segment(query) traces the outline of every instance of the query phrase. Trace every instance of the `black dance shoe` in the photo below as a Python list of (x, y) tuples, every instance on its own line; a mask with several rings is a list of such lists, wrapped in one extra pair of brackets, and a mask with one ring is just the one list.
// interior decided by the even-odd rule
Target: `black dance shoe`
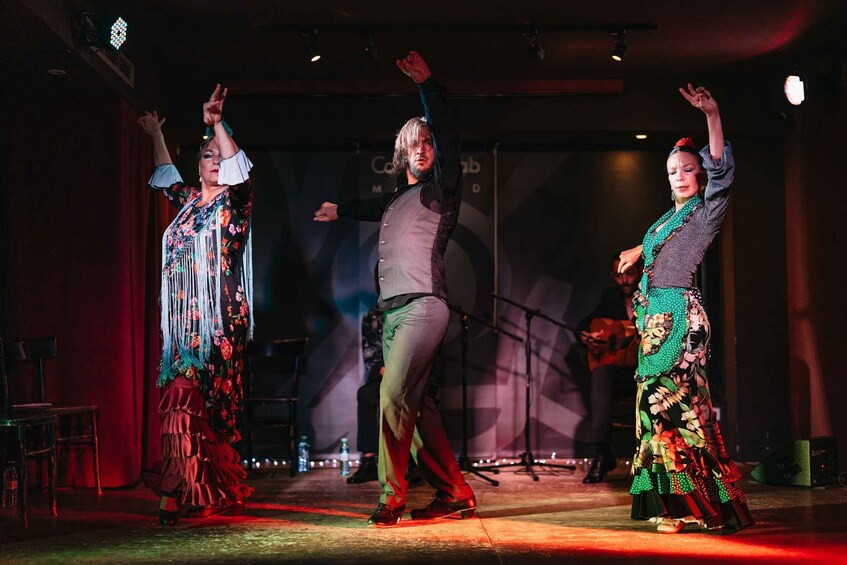
[(466, 499), (454, 501), (448, 501), (443, 492), (438, 492), (433, 497), (426, 507), (421, 509), (413, 509), (410, 514), (412, 519), (419, 520), (425, 520), (456, 517), (463, 519), (472, 518), (475, 514), (477, 505), (475, 496)]
[(373, 457), (369, 457), (361, 460), (360, 465), (355, 473), (346, 479), (348, 484), (359, 484), (378, 480), (378, 473), (376, 459)]
[(400, 520), (406, 506), (404, 506), (397, 508), (392, 508), (385, 504), (379, 503), (375, 511), (368, 519), (368, 524), (379, 527), (388, 527), (395, 526)]
[(600, 454), (595, 456), (587, 473), (582, 482), (585, 484), (592, 484), (604, 482), (607, 473), (617, 467), (616, 460), (612, 455), (606, 454)]

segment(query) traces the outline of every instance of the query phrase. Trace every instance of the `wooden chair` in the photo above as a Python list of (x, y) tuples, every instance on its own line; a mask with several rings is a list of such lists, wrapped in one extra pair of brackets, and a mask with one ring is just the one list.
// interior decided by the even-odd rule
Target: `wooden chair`
[[(46, 457), (51, 478), (51, 489), (52, 515), (57, 517), (56, 490), (56, 472), (55, 415), (46, 410), (15, 411), (11, 406), (9, 391), (9, 380), (6, 370), (7, 353), (13, 353), (16, 357), (22, 354), (20, 342), (9, 343), (0, 338), (0, 385), (2, 396), (2, 406), (0, 406), (0, 428), (3, 432), (3, 449), (4, 459), (9, 459), (14, 455), (15, 466), (19, 476), (18, 505), (19, 511), (24, 527), (28, 527), (28, 459), (40, 461)], [(7, 430), (13, 432), (9, 438)]]
[[(291, 458), (290, 476), (294, 477), (296, 473), (297, 444), (298, 438), (297, 411), (299, 380), (305, 368), (309, 337), (282, 339), (251, 343), (248, 349), (248, 368), (245, 381), (245, 417), (244, 428), (246, 443), (246, 456), (251, 462), (255, 455), (255, 431), (261, 429), (283, 429), (287, 432), (284, 437), (285, 455)], [(277, 438), (271, 435), (271, 442)], [(266, 451), (269, 455), (274, 451)]]
[(55, 429), (56, 433), (55, 441), (57, 448), (57, 454), (66, 447), (79, 446), (88, 447), (92, 450), (94, 478), (97, 494), (102, 495), (100, 475), (99, 442), (98, 424), (99, 418), (99, 409), (97, 405), (66, 406), (49, 403), (44, 365), (45, 361), (56, 357), (57, 345), (55, 337), (20, 341), (11, 350), (12, 355), (6, 357), (20, 364), (30, 362), (37, 366), (38, 382), (38, 396), (40, 403), (47, 406), (11, 405), (12, 410), (20, 411), (29, 410), (46, 410), (53, 414), (56, 421)]

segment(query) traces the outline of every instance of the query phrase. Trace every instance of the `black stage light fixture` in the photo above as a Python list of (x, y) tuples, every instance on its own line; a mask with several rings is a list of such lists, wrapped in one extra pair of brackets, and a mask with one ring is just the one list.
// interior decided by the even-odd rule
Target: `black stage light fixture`
[(614, 61), (622, 62), (625, 53), (627, 48), (625, 44), (625, 30), (620, 30), (616, 32), (617, 40), (612, 52), (611, 57)]
[(318, 33), (317, 28), (313, 28), (310, 32), (303, 33), (303, 35), (308, 37), (308, 44), (307, 49), (309, 60), (312, 64), (322, 59), (318, 45)]
[(530, 41), (529, 39), (528, 53), (530, 57), (539, 62), (543, 62), (545, 55), (545, 51), (540, 41), (539, 33), (538, 29), (534, 29), (524, 35), (529, 35)]
[(375, 45), (373, 33), (368, 33), (366, 42), (363, 48), (363, 54), (372, 61), (378, 61), (378, 53), (376, 45)]
[(128, 39), (128, 23), (124, 18), (118, 15), (89, 12), (79, 12), (78, 17), (78, 40), (82, 45), (99, 49), (107, 49), (118, 51)]

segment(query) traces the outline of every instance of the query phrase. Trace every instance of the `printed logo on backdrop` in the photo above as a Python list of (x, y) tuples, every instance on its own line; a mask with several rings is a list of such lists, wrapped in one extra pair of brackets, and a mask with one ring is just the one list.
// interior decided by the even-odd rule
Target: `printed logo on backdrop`
[[(395, 182), (392, 173), (394, 168), (391, 155), (379, 154), (370, 158), (370, 173), (377, 176), (381, 180), (371, 185), (370, 194), (382, 194), (388, 191), (394, 191)], [(462, 159), (462, 167), (464, 175), (465, 188), (476, 194), (480, 193), (483, 189), (483, 181), (488, 180), (483, 172), (483, 167), (479, 156), (469, 155)], [(468, 178), (474, 176), (483, 177), (481, 178)]]

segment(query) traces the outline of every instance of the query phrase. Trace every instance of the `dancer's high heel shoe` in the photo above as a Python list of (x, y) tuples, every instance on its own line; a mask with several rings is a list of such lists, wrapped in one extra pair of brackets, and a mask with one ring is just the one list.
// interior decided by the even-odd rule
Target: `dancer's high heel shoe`
[(163, 493), (160, 499), (159, 514), (159, 524), (167, 526), (175, 525), (179, 521), (181, 510), (180, 502), (174, 494)]
[(232, 516), (239, 516), (243, 515), (245, 505), (243, 498), (235, 498), (229, 508), (229, 514)]
[(679, 533), (683, 530), (684, 524), (683, 520), (675, 519), (667, 519), (667, 518), (660, 521), (657, 526), (657, 532), (665, 534), (674, 534)]

